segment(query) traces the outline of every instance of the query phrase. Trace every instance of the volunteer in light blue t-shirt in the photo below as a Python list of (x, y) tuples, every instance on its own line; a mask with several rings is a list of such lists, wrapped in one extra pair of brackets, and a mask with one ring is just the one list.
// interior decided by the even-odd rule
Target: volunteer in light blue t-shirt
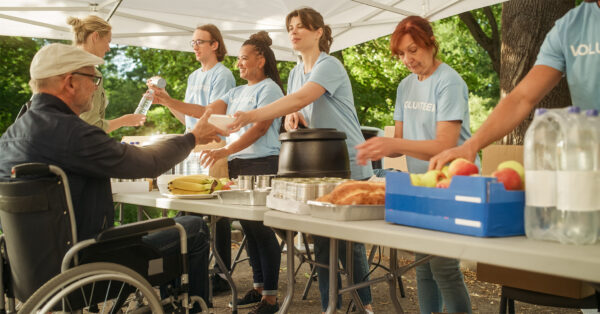
[[(292, 11), (286, 18), (288, 33), (293, 49), (301, 54), (303, 60), (291, 71), (288, 81), (288, 95), (266, 106), (250, 111), (237, 111), (236, 120), (232, 125), (235, 130), (248, 124), (276, 118), (290, 114), (286, 119), (286, 129), (296, 129), (300, 123), (313, 128), (333, 128), (346, 133), (352, 179), (367, 179), (374, 173), (370, 164), (363, 166), (357, 164), (355, 146), (364, 141), (354, 103), (350, 80), (342, 64), (335, 58), (328, 54), (332, 41), (330, 26), (324, 24), (322, 15), (310, 7)], [(369, 267), (366, 258), (364, 245), (355, 243), (352, 249), (355, 262), (353, 272), (356, 281), (368, 280)], [(319, 287), (323, 312), (328, 308), (329, 271), (325, 268), (317, 267)], [(314, 236), (316, 262), (323, 264), (329, 264), (329, 238)], [(372, 299), (369, 287), (358, 289), (359, 297), (367, 310), (372, 310), (371, 304)], [(340, 244), (341, 251), (340, 256), (345, 256), (344, 245)], [(338, 309), (341, 305), (341, 298), (338, 298)]]
[[(248, 111), (263, 107), (284, 96), (274, 54), (270, 47), (272, 41), (266, 32), (262, 31), (251, 36), (241, 47), (238, 58), (238, 66), (241, 78), (247, 80), (248, 84), (236, 87), (208, 106), (215, 113), (226, 113), (230, 115), (240, 110)], [(241, 175), (266, 175), (277, 174), (280, 143), (279, 138), (279, 129), (281, 125), (281, 117), (256, 123), (244, 127), (228, 136), (226, 147), (203, 151), (201, 159), (204, 166), (209, 166), (221, 158), (228, 157), (228, 169), (231, 179)], [(253, 288), (245, 294), (243, 298), (237, 300), (237, 305), (241, 307), (256, 306), (252, 313), (276, 313), (279, 308), (277, 301), (278, 284), (281, 255), (279, 244), (272, 229), (265, 226), (262, 221), (240, 220), (247, 240), (247, 250), (253, 273)]]
[(527, 118), (536, 105), (558, 84), (562, 77), (566, 76), (573, 105), (586, 109), (595, 109), (600, 110), (600, 89), (598, 85), (600, 78), (600, 1), (592, 0), (585, 0), (579, 6), (571, 10), (558, 20), (547, 35), (542, 45), (535, 64), (529, 72), (509, 94), (500, 101), (484, 123), (474, 135), (461, 146), (447, 150), (433, 157), (430, 162), (430, 168), (440, 169), (449, 162), (459, 157), (474, 160), (478, 151), (509, 133), (523, 121)]
[[(213, 67), (208, 70), (204, 70), (204, 67), (196, 70), (189, 76), (184, 101), (185, 103), (194, 104), (205, 106), (219, 99), (232, 88), (235, 87), (235, 80), (231, 71), (221, 63), (217, 62)], [(191, 129), (196, 123), (198, 119), (189, 115), (185, 115), (185, 121), (186, 129)]]
[[(246, 85), (236, 87), (232, 89), (220, 99), (228, 104), (226, 114), (231, 115), (238, 111), (247, 111), (259, 108), (268, 104), (284, 96), (280, 86), (275, 83), (272, 79), (267, 78), (252, 86)], [(265, 134), (249, 146), (228, 156), (229, 161), (237, 158), (248, 159), (257, 158), (275, 155), (279, 155), (280, 144), (279, 137), (279, 131), (281, 124), (281, 119), (275, 119), (268, 129)], [(248, 125), (236, 132), (229, 135), (226, 140), (228, 145), (239, 140), (252, 126)]]
[(356, 163), (356, 146), (364, 141), (354, 103), (350, 80), (341, 62), (336, 58), (324, 52), (320, 52), (311, 72), (304, 73), (305, 66), (303, 62), (299, 62), (290, 73), (288, 81), (288, 93), (298, 91), (308, 82), (313, 82), (325, 89), (325, 93), (308, 105), (300, 110), (310, 128), (334, 128), (347, 134), (346, 143), (348, 147), (352, 179), (362, 179), (369, 178), (372, 174), (371, 165), (361, 166)]
[[(225, 67), (222, 63), (227, 52), (224, 41), (220, 32), (216, 26), (211, 24), (206, 24), (196, 28), (190, 43), (194, 51), (196, 58), (201, 64), (201, 68), (193, 72), (189, 77), (184, 101), (180, 101), (169, 96), (167, 92), (152, 85), (147, 85), (155, 91), (154, 102), (168, 107), (178, 120), (185, 124), (187, 131), (193, 128), (197, 117), (201, 117), (205, 108), (208, 104), (217, 100), (235, 86), (235, 80), (230, 70)], [(231, 226), (228, 218), (222, 218), (216, 224), (217, 231), (215, 235), (216, 249), (222, 259), (226, 261), (231, 260)], [(213, 293), (223, 292), (229, 290), (229, 284), (216, 273), (211, 277)], [(225, 263), (229, 269), (229, 263)]]
[[(420, 141), (436, 140), (438, 127), (438, 122), (449, 121), (460, 121), (460, 131), (458, 139), (459, 145), (471, 136), (469, 126), (470, 122), (468, 102), (468, 90), (466, 84), (457, 72), (445, 63), (440, 63), (435, 71), (427, 78), (421, 81), (418, 75), (413, 73), (401, 81), (398, 87), (394, 115), (394, 120), (402, 124), (402, 138), (407, 140)], [(423, 173), (428, 171), (429, 160), (412, 156), (407, 153), (406, 159), (409, 173)]]
[(217, 27), (211, 24), (207, 24), (198, 27), (193, 34), (193, 38), (190, 43), (195, 52), (196, 58), (201, 64), (201, 68), (194, 71), (188, 78), (186, 92), (184, 102), (170, 97), (165, 90), (150, 85), (148, 86), (155, 90), (154, 102), (168, 107), (173, 114), (185, 125), (187, 130), (190, 130), (195, 124), (204, 111), (204, 107), (213, 102), (219, 99), (232, 88), (235, 87), (235, 79), (231, 71), (221, 63), (227, 53), (223, 39), (221, 34)]
[[(430, 23), (422, 17), (410, 16), (400, 22), (391, 37), (390, 46), (392, 52), (412, 73), (401, 81), (398, 87), (394, 118), (395, 122), (395, 138), (378, 137), (372, 138), (358, 146), (358, 159), (360, 163), (366, 163), (370, 160), (378, 160), (385, 156), (393, 156), (406, 155), (408, 170), (412, 173), (423, 173), (427, 171), (429, 158), (447, 148), (456, 146), (470, 137), (469, 124), (468, 91), (466, 84), (456, 71), (446, 64), (436, 58), (438, 47)], [(436, 257), (416, 267), (417, 286), (420, 313), (442, 312), (444, 305), (448, 312), (472, 313), (471, 305), (468, 291), (461, 272), (459, 260), (441, 257)], [(423, 259), (427, 255), (416, 253), (415, 261)]]
[(535, 65), (544, 65), (559, 71), (566, 76), (573, 105), (585, 109), (595, 109), (600, 110), (600, 89), (598, 85), (600, 81), (600, 9), (597, 3), (585, 2), (576, 8), (571, 10), (557, 21), (546, 37), (540, 49)]

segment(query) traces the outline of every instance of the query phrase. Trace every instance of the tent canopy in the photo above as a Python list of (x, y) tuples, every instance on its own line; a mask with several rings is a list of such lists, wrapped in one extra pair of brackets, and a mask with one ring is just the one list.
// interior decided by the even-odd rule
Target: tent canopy
[(68, 16), (84, 17), (92, 13), (108, 20), (113, 27), (112, 43), (192, 52), (189, 42), (196, 26), (209, 23), (215, 24), (221, 30), (230, 55), (236, 55), (242, 43), (252, 34), (260, 30), (266, 30), (274, 41), (272, 46), (278, 60), (297, 60), (286, 35), (285, 16), (294, 9), (309, 6), (320, 12), (332, 29), (333, 41), (332, 52), (392, 33), (398, 22), (408, 15), (419, 15), (433, 21), (507, 0), (298, 0), (169, 0), (165, 1), (145, 0), (0, 0), (0, 35), (60, 39), (73, 39), (66, 21)]

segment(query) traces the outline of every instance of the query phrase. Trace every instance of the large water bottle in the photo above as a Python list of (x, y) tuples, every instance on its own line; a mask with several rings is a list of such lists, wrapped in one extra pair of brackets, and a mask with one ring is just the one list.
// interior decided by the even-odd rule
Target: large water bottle
[[(595, 150), (594, 164), (593, 164), (595, 179), (596, 177), (594, 191), (600, 191), (600, 118), (598, 110), (594, 109), (590, 109), (585, 112), (585, 120), (587, 125), (595, 134), (595, 142), (594, 146)], [(597, 241), (600, 241), (600, 198), (595, 202), (598, 204), (596, 212), (598, 231), (597, 237)]]
[(134, 113), (137, 114), (141, 114), (146, 115), (149, 109), (152, 104), (154, 97), (154, 90), (150, 89), (144, 95), (141, 99)]
[(528, 238), (558, 241), (557, 227), (561, 224), (556, 207), (556, 171), (558, 167), (557, 145), (561, 141), (560, 122), (561, 116), (555, 111), (549, 111), (544, 108), (538, 108), (535, 113), (534, 119), (527, 130), (524, 140), (524, 159), (526, 203), (524, 214), (525, 231)]
[(186, 174), (208, 174), (208, 168), (206, 168), (202, 167), (201, 162), (201, 153), (199, 152), (191, 152), (185, 161), (187, 170)]
[(559, 234), (559, 241), (563, 243), (582, 244), (594, 244), (598, 237), (600, 201), (598, 195), (596, 178), (598, 171), (594, 168), (597, 163), (597, 156), (598, 144), (596, 130), (586, 121), (586, 117), (581, 115), (578, 107), (569, 107), (565, 121), (565, 127), (563, 128), (564, 144), (560, 153), (559, 171), (557, 173), (557, 207), (562, 217), (563, 224)]

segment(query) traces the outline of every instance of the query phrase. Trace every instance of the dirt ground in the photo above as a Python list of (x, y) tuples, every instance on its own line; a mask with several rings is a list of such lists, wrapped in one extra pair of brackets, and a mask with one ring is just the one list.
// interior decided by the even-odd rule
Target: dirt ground
[[(476, 273), (471, 269), (464, 268), (463, 271), (471, 298), (473, 313), (499, 313), (500, 286), (476, 280)], [(308, 280), (310, 272), (309, 266), (305, 262), (298, 273), (294, 287), (294, 298), (289, 313), (321, 313), (320, 301), (317, 282), (315, 281), (311, 287), (306, 301), (301, 299), (302, 292)], [(402, 307), (406, 313), (419, 313), (416, 289), (415, 270), (411, 269), (402, 278), (406, 296), (399, 300)], [(390, 300), (387, 283), (382, 282), (372, 286), (373, 305), (375, 313), (394, 313), (394, 309)], [(238, 297), (243, 296), (252, 286), (252, 273), (248, 262), (243, 262), (235, 269), (233, 277), (238, 287)], [(516, 313), (533, 314), (544, 314), (557, 313), (566, 314), (583, 313), (579, 310), (565, 309), (537, 306), (523, 303), (515, 302)], [(231, 313), (227, 305), (231, 300), (231, 296), (228, 292), (214, 297), (212, 313)], [(281, 262), (278, 297), (280, 305), (284, 298), (288, 283), (286, 276), (286, 255), (283, 253)], [(337, 313), (346, 313), (350, 299), (349, 295), (344, 295), (342, 309)], [(409, 263), (412, 256), (409, 252), (401, 253), (402, 263)], [(381, 269), (376, 269), (370, 278), (381, 277), (385, 272)], [(381, 260), (383, 265), (388, 266), (390, 261), (384, 255)], [(241, 314), (247, 313), (250, 309), (241, 309), (237, 311)], [(298, 266), (298, 259), (295, 259), (295, 266)], [(379, 260), (377, 255), (375, 261)]]

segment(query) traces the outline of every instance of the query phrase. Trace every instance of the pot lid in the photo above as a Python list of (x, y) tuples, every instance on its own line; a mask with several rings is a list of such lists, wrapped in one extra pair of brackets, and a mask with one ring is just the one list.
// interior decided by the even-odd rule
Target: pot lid
[(295, 140), (331, 140), (346, 139), (347, 137), (344, 132), (338, 131), (334, 128), (307, 128), (305, 129), (298, 129), (283, 133), (280, 134), (279, 139), (280, 141)]

